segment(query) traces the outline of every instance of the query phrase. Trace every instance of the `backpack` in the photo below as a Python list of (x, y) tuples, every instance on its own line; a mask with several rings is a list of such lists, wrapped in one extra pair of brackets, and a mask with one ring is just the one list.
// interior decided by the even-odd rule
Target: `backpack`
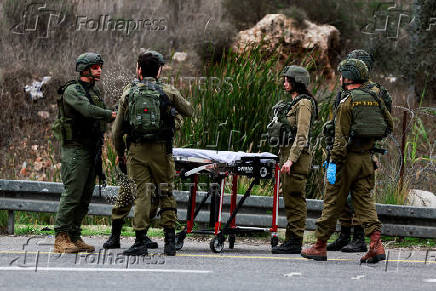
[(165, 114), (170, 105), (169, 99), (158, 84), (145, 81), (143, 82), (134, 83), (128, 94), (128, 116), (127, 116), (131, 137), (135, 140), (139, 139), (146, 140), (154, 140), (163, 139), (163, 133), (169, 131), (165, 123), (164, 125)]
[(353, 119), (351, 127), (351, 136), (354, 137), (382, 139), (392, 132), (393, 128), (393, 124), (392, 117), (385, 105), (383, 101), (379, 98), (375, 92), (366, 88), (358, 88), (348, 91), (352, 99), (352, 117)]
[(58, 88), (57, 92), (59, 95), (56, 101), (57, 101), (58, 111), (58, 115), (51, 127), (53, 134), (56, 139), (62, 143), (65, 141), (71, 141), (73, 137), (72, 126), (72, 119), (65, 116), (63, 104), (63, 95), (67, 87), (78, 82), (77, 80), (70, 80), (62, 86)]

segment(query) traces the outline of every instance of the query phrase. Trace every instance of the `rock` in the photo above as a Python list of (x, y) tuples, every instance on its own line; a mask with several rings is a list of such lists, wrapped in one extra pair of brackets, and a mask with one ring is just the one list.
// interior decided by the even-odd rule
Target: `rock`
[[(334, 78), (335, 74), (331, 62), (335, 52), (339, 51), (339, 45), (340, 32), (334, 26), (326, 25), (317, 25), (307, 20), (303, 21), (303, 26), (297, 25), (295, 20), (282, 14), (267, 14), (264, 18), (259, 21), (255, 26), (247, 30), (239, 32), (233, 45), (234, 50), (241, 53), (249, 46), (256, 46), (262, 43), (262, 47), (267, 51), (271, 51), (277, 49), (282, 56), (282, 60), (287, 60), (290, 55), (301, 60), (306, 59), (305, 63), (301, 64), (307, 66), (309, 63), (313, 67), (321, 69), (324, 76), (328, 78)], [(300, 65), (298, 61), (293, 64)], [(311, 54), (311, 58), (306, 57)]]
[(421, 207), (423, 207), (436, 208), (436, 197), (432, 192), (415, 189), (411, 189), (406, 200), (406, 205)]
[(187, 57), (187, 53), (183, 52), (175, 52), (172, 58), (172, 60), (176, 61), (177, 62), (182, 62), (186, 61)]

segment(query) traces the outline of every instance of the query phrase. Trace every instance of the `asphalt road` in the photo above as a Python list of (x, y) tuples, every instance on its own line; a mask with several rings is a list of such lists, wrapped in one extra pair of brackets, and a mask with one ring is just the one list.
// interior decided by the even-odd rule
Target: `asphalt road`
[[(298, 255), (271, 255), (269, 243), (250, 241), (243, 239), (236, 240), (235, 249), (231, 250), (227, 248), (220, 254), (213, 254), (209, 248), (209, 241), (198, 241), (191, 238), (186, 239), (184, 248), (174, 257), (166, 257), (162, 255), (163, 240), (158, 239), (160, 249), (149, 251), (149, 256), (144, 258), (123, 257), (120, 249), (91, 254), (59, 255), (50, 252), (54, 239), (50, 237), (31, 238), (27, 237), (0, 236), (0, 289), (5, 290), (121, 290), (287, 290), (436, 290), (436, 251), (389, 249), (389, 261), (373, 265), (359, 265), (359, 259), (362, 254), (347, 254), (339, 252), (329, 252), (328, 262), (317, 262), (305, 259)], [(104, 236), (84, 239), (100, 248), (104, 241)], [(121, 247), (126, 248), (133, 243), (133, 238), (124, 238)]]

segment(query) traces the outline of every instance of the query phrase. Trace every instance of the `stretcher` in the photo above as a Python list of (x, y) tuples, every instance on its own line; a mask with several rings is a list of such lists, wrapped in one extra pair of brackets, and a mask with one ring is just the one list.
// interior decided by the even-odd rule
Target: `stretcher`
[[(216, 253), (223, 252), (224, 244), (228, 236), (229, 248), (233, 249), (237, 234), (256, 231), (266, 231), (271, 233), (271, 244), (274, 248), (278, 243), (278, 201), (280, 180), (278, 158), (275, 154), (267, 153), (252, 153), (225, 151), (206, 150), (183, 148), (173, 148), (173, 155), (175, 162), (177, 175), (184, 179), (191, 179), (192, 184), (187, 209), (186, 224), (182, 230), (176, 234), (176, 250), (182, 249), (184, 240), (189, 233), (213, 234), (213, 237), (210, 242), (210, 249)], [(236, 215), (243, 206), (244, 202), (250, 195), (254, 185), (258, 185), (261, 179), (271, 179), (274, 183), (271, 228), (261, 228), (237, 226), (236, 221)], [(218, 184), (220, 188), (216, 191), (210, 188), (197, 207), (197, 198), (199, 175), (207, 175), (213, 182)], [(193, 230), (195, 218), (203, 207), (204, 208), (210, 196), (210, 210), (209, 229)], [(222, 215), (223, 208), (225, 181), (232, 175), (232, 186), (229, 217), (225, 222)], [(238, 176), (245, 176), (251, 179), (250, 185), (237, 203)]]

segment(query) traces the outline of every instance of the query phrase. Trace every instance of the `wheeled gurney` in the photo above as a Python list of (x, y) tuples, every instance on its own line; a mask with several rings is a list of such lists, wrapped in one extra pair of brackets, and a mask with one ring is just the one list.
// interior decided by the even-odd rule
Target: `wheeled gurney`
[[(176, 235), (176, 248), (180, 250), (188, 233), (214, 234), (210, 244), (211, 250), (216, 253), (222, 252), (227, 235), (230, 249), (234, 247), (236, 234), (255, 231), (271, 231), (271, 245), (275, 247), (278, 243), (278, 200), (280, 180), (278, 158), (275, 154), (267, 153), (252, 153), (225, 151), (206, 150), (183, 148), (173, 148), (173, 154), (177, 174), (183, 179), (191, 178), (193, 185), (190, 190), (186, 221), (186, 227)], [(253, 186), (259, 184), (261, 179), (273, 179), (274, 187), (272, 211), (272, 223), (271, 228), (242, 227), (236, 225), (236, 216), (239, 210), (243, 205), (246, 198), (250, 196)], [(206, 175), (219, 185), (219, 191), (214, 191), (210, 187), (197, 208), (198, 175)], [(210, 229), (202, 230), (193, 230), (195, 218), (204, 206), (210, 196), (210, 219), (209, 223)], [(230, 216), (224, 223), (222, 217), (225, 181), (228, 176), (232, 176), (232, 186), (230, 206)], [(237, 202), (238, 176), (245, 176), (252, 179), (250, 185), (241, 199)]]

